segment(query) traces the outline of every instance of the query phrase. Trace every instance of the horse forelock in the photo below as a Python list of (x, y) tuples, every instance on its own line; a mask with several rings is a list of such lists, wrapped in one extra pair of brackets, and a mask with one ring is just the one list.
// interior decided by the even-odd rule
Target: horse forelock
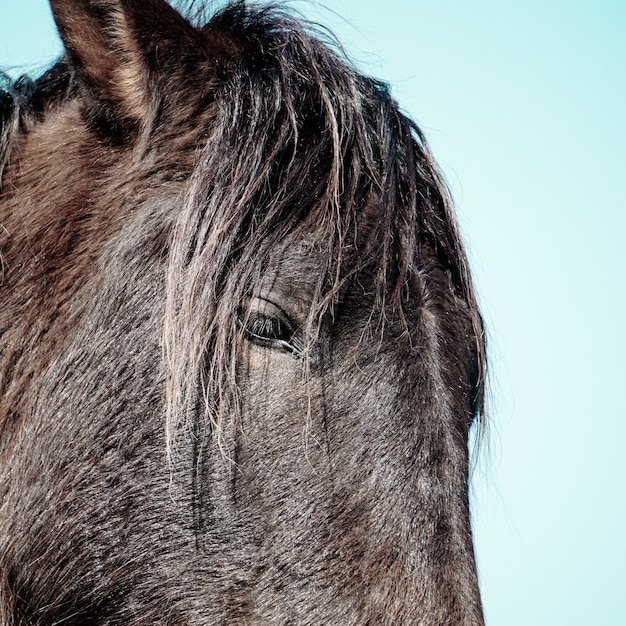
[(165, 336), (170, 375), (168, 387), (168, 429), (170, 440), (197, 402), (199, 381), (211, 426), (220, 430), (222, 418), (236, 393), (235, 348), (243, 332), (236, 322), (236, 311), (293, 242), (314, 241), (323, 260), (307, 322), (307, 337), (313, 341), (323, 315), (348, 279), (366, 267), (375, 277), (376, 290), (375, 307), (391, 306), (403, 311), (402, 289), (410, 273), (418, 271), (423, 249), (435, 254), (449, 275), (451, 287), (466, 304), (471, 318), (479, 361), (475, 394), (477, 407), (481, 406), (485, 366), (482, 327), (464, 252), (446, 187), (419, 128), (401, 112), (384, 84), (360, 74), (338, 49), (305, 24), (277, 8), (249, 9), (239, 2), (207, 24), (206, 29), (226, 28), (239, 45), (240, 52), (223, 71), (215, 90), (216, 117), (178, 217), (171, 245)]

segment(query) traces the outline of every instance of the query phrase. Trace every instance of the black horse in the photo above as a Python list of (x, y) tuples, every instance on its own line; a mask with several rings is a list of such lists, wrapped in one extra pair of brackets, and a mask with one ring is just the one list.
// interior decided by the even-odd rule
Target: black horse
[(33, 83), (25, 78), (0, 90), (0, 256), (0, 625), (73, 625), (479, 625), (483, 623), (469, 519), (468, 490), (468, 431), (482, 408), (485, 366), (483, 331), (464, 252), (445, 186), (417, 126), (398, 110), (385, 85), (355, 72), (334, 42), (281, 9), (233, 3), (209, 19), (184, 18), (163, 0), (50, 0), (66, 52), (64, 59)]

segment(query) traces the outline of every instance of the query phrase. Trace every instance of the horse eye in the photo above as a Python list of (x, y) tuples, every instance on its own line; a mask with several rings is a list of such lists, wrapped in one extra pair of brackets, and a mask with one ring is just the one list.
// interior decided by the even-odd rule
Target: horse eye
[(238, 319), (243, 328), (244, 336), (254, 343), (263, 347), (285, 350), (297, 355), (302, 354), (303, 350), (303, 342), (296, 336), (294, 325), (279, 307), (265, 300), (260, 300), (261, 305), (257, 308), (250, 307), (248, 311), (238, 310)]
[(289, 342), (293, 333), (291, 329), (285, 321), (279, 318), (262, 315), (258, 313), (251, 313), (245, 327), (246, 333), (253, 337), (269, 341), (280, 341)]

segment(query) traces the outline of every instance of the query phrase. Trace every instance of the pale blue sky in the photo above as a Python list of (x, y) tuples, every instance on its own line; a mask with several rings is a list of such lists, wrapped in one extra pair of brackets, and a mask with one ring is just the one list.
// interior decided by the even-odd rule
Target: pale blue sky
[[(490, 626), (578, 626), (626, 624), (625, 390), (626, 368), (626, 321), (624, 236), (626, 229), (626, 3), (617, 1), (491, 0), (386, 1), (326, 0), (329, 10), (311, 7), (306, 11), (332, 27), (364, 70), (391, 82), (397, 100), (422, 126), (454, 192), (491, 338), (492, 391), (489, 440), (474, 478), (475, 533), (487, 621)], [(0, 0), (0, 66), (42, 68), (60, 51), (45, 0)]]

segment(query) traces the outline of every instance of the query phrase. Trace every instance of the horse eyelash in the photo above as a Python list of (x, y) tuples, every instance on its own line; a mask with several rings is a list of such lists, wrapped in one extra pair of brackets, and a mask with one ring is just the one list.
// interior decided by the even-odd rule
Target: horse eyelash
[(289, 341), (293, 333), (289, 325), (279, 318), (266, 316), (258, 313), (251, 313), (246, 324), (246, 328), (252, 335), (270, 339)]
[(245, 336), (254, 342), (264, 347), (277, 347), (293, 353), (295, 355), (302, 355), (304, 348), (302, 341), (296, 337), (293, 328), (289, 322), (278, 317), (264, 315), (258, 312), (252, 312), (247, 317), (238, 312), (238, 320), (243, 329)]

